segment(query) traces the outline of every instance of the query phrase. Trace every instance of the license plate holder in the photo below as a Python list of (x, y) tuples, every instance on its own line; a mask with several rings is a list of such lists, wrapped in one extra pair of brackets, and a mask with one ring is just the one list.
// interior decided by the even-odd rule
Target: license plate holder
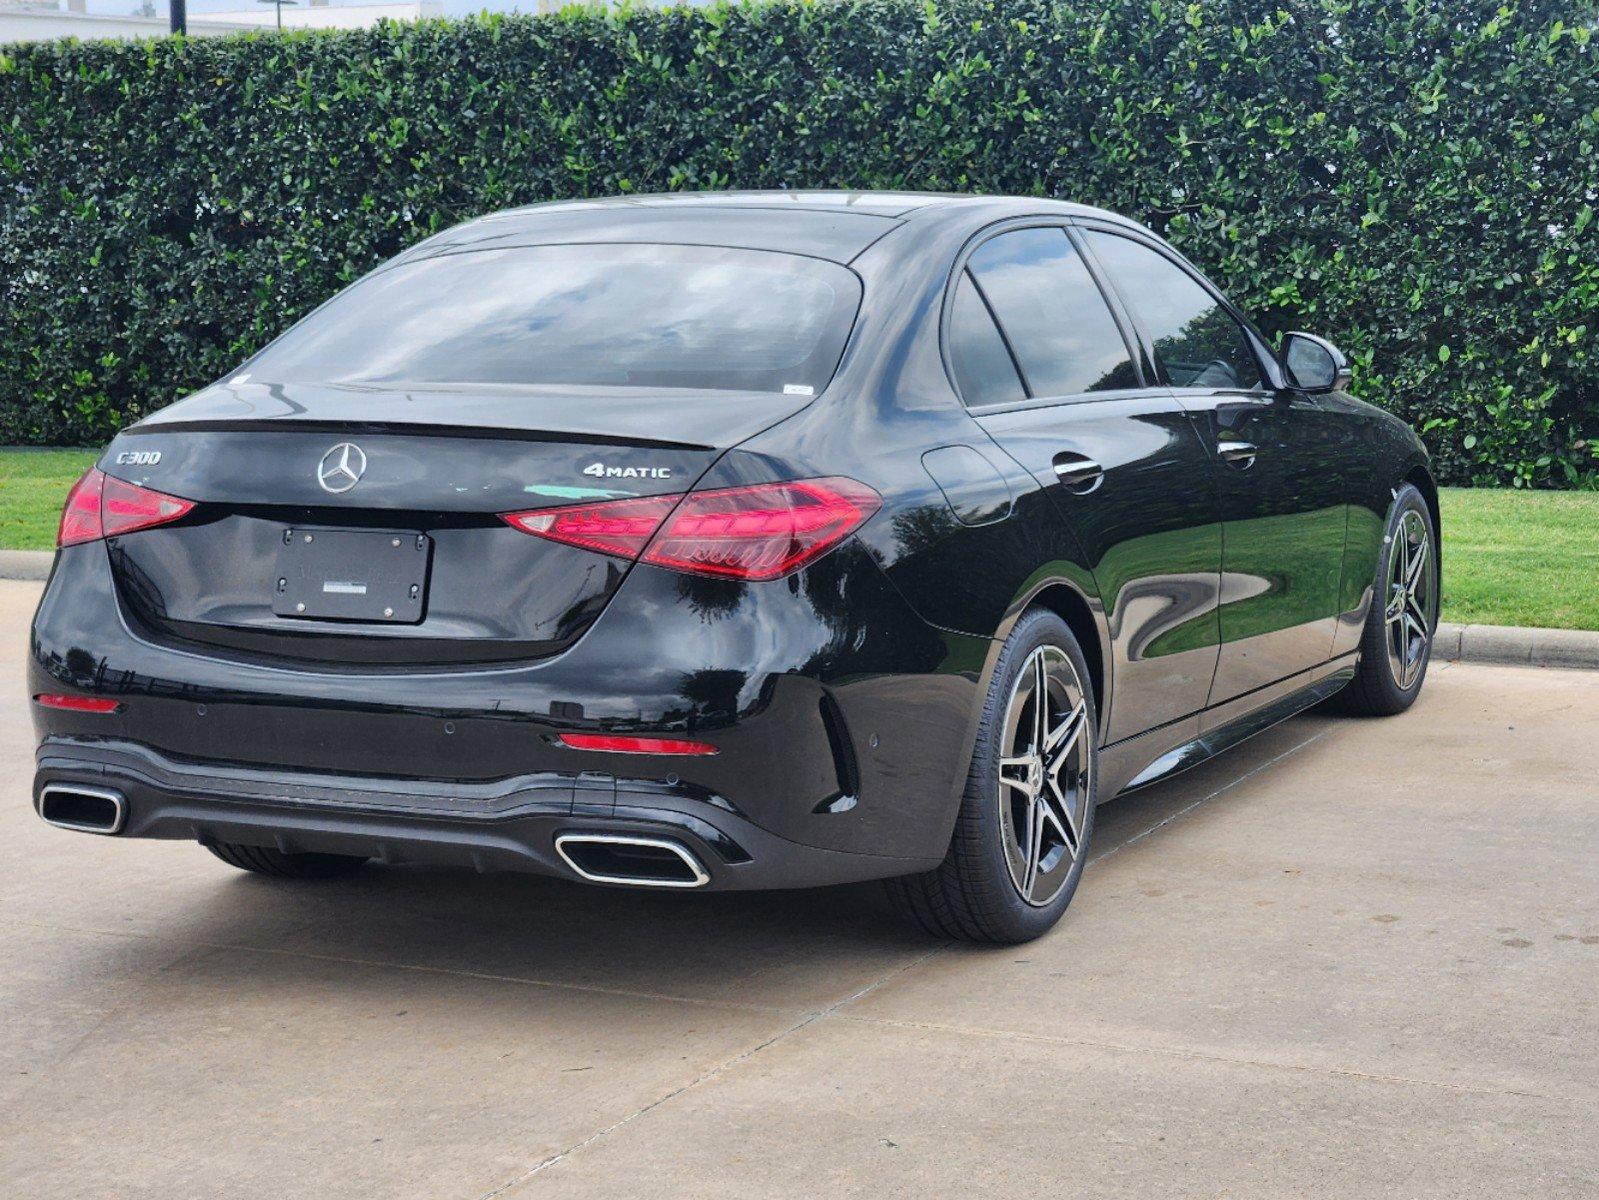
[(388, 531), (291, 528), (285, 531), (273, 580), (273, 611), (279, 617), (381, 623), (419, 623), (425, 611), (433, 539), (413, 531)]

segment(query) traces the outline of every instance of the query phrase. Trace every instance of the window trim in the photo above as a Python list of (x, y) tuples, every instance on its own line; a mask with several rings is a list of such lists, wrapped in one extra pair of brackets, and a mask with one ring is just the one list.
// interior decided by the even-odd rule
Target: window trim
[[(1096, 401), (1142, 398), (1159, 385), (1152, 379), (1152, 365), (1147, 362), (1140, 335), (1121, 308), (1119, 297), (1108, 292), (1106, 280), (1095, 259), (1084, 253), (1072, 231), (1074, 222), (1070, 217), (1053, 215), (1010, 218), (979, 229), (961, 248), (946, 279), (940, 314), (939, 349), (946, 375), (958, 400), (970, 415), (986, 415)], [(1060, 230), (1084, 263), (1118, 332), (1140, 384), (1134, 388), (1048, 396), (1035, 395), (1011, 344), (1010, 335), (999, 320), (974, 274), (971, 279), (1012, 358), (1012, 363), (1027, 395), (1023, 400), (971, 405), (962, 394), (953, 366), (950, 341), (955, 289), (973, 254), (993, 238), (1029, 228), (1051, 228)]]
[(1113, 289), (1126, 310), (1142, 351), (1148, 357), (1150, 368), (1160, 386), (1178, 395), (1196, 396), (1233, 395), (1268, 396), (1286, 390), (1279, 364), (1262, 337), (1245, 314), (1202, 273), (1173, 248), (1144, 231), (1088, 217), (1073, 224), (1080, 233), (1092, 232), (1124, 238), (1142, 246), (1163, 258), (1194, 281), (1231, 316), (1244, 334), (1244, 340), (1256, 360), (1261, 382), (1252, 388), (1186, 387), (1176, 385), (1166, 375), (1148, 331), (1123, 294), (1119, 283), (1094, 252), (1089, 238), (1081, 237), (1085, 256), (1099, 268), (1107, 287)]
[[(1023, 395), (1022, 401), (1002, 401), (987, 405), (966, 405), (969, 409), (973, 407), (1000, 407), (1004, 405), (1021, 403), (1031, 397), (1032, 390), (1024, 369), (1008, 334), (980, 282), (964, 263), (955, 275), (951, 293), (951, 313), (952, 317), (955, 296), (964, 282), (969, 282), (990, 320), (1003, 345)], [(949, 363), (952, 379), (954, 379), (953, 356), (951, 352)], [(956, 389), (958, 395), (961, 391), (957, 380)], [(963, 406), (967, 402), (962, 395)]]

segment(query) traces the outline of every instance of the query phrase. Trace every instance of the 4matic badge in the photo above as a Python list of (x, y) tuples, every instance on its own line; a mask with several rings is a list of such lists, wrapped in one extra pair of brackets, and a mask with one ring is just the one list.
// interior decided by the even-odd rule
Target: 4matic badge
[(617, 466), (596, 462), (583, 468), (582, 475), (598, 478), (657, 479), (668, 479), (672, 477), (672, 469), (668, 467), (634, 466)]

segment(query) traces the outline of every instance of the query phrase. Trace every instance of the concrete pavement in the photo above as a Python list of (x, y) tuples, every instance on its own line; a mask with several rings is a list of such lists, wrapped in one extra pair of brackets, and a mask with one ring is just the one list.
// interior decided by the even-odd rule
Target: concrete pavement
[(0, 1196), (154, 1197), (921, 1196), (1594, 1196), (1599, 1190), (1599, 796), (1590, 748), (1599, 743), (1599, 673), (1439, 664), (1411, 715), (1381, 722), (1306, 715), (1193, 772), (1102, 808), (1095, 857), (1070, 914), (1050, 937), (1018, 949), (945, 948), (896, 924), (867, 887), (766, 895), (663, 895), (601, 890), (526, 877), (398, 868), (325, 884), (282, 884), (238, 874), (192, 845), (93, 838), (44, 827), (27, 804), (32, 747), (19, 671), (36, 584), (5, 582), (0, 595), (0, 939)]

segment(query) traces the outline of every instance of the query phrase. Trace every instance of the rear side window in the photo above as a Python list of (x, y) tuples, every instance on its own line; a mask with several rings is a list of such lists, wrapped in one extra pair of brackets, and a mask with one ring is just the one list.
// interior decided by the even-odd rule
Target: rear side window
[(1256, 389), (1262, 385), (1261, 369), (1242, 327), (1229, 311), (1192, 275), (1170, 259), (1133, 240), (1091, 230), (1086, 236), (1126, 303), (1147, 330), (1168, 378), (1174, 387)]
[(982, 244), (972, 255), (967, 266), (1003, 330), (1031, 395), (1042, 397), (1064, 396), (1140, 386), (1129, 352), (1102, 294), (1062, 228), (1033, 228), (1002, 234)]
[(518, 247), (441, 255), (381, 270), (354, 285), (279, 339), (251, 363), (250, 374), (261, 382), (299, 381), (393, 388), (557, 385), (814, 394), (823, 390), (836, 369), (862, 297), (857, 276), (838, 264), (788, 254), (676, 245), (608, 244)]
[(963, 271), (957, 285), (952, 308), (950, 334), (951, 363), (962, 398), (969, 405), (976, 405), (1020, 401), (1026, 396), (1010, 354), (986, 304), (978, 293), (969, 273)]

